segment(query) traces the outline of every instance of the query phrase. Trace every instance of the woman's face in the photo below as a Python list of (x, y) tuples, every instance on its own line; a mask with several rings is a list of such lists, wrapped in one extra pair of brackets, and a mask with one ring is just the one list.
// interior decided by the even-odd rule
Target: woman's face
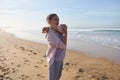
[(58, 16), (54, 16), (48, 23), (52, 26), (57, 26), (59, 23), (59, 17)]

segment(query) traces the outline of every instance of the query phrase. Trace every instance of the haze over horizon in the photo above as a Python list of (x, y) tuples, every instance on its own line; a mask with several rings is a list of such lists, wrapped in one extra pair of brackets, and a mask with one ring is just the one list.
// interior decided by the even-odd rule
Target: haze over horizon
[(61, 23), (65, 23), (70, 27), (91, 27), (120, 27), (120, 0), (59, 0), (61, 1), (53, 0), (0, 0), (0, 26), (4, 26), (21, 27), (42, 27), (46, 25), (47, 25), (46, 21), (45, 19), (47, 15), (51, 13), (55, 13), (59, 15), (61, 21), (59, 22)]

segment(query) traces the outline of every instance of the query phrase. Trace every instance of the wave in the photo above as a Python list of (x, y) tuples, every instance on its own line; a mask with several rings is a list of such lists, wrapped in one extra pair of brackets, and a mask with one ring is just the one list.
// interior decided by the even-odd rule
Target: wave
[(120, 30), (93, 30), (93, 32), (120, 32)]
[(81, 28), (73, 29), (75, 28), (71, 28), (67, 30), (69, 31), (73, 31), (86, 32), (120, 32), (120, 28)]
[[(120, 33), (120, 28), (83, 28), (85, 29), (81, 28), (77, 28), (79, 29), (73, 28), (75, 29), (69, 28), (68, 29), (68, 40), (79, 41), (81, 40), (91, 42), (91, 41), (94, 42), (102, 44), (111, 46), (120, 47), (120, 35), (119, 37)], [(43, 36), (40, 31), (41, 30), (35, 29), (8, 29), (8, 31), (14, 34), (16, 34), (16, 36), (21, 38), (28, 39), (33, 41), (45, 43), (45, 40), (43, 40)]]
[(120, 28), (93, 28), (91, 29), (73, 29), (69, 30), (69, 36), (72, 40), (74, 38), (76, 40), (81, 40), (81, 39), (85, 41), (92, 41), (105, 45), (113, 46), (118, 47), (120, 48), (120, 35), (119, 37), (120, 33)]

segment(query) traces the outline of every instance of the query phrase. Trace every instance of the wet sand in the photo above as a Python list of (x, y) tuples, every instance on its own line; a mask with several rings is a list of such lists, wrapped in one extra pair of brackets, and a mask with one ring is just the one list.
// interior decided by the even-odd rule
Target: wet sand
[[(48, 75), (47, 70), (48, 66), (47, 65), (45, 54), (46, 48), (47, 50), (47, 45), (42, 44), (24, 40), (16, 38), (12, 35), (8, 33), (1, 31), (0, 32), (0, 80), (47, 80)], [(102, 57), (100, 58), (89, 56), (82, 52), (79, 53), (74, 51), (68, 50), (67, 51), (63, 69), (63, 73), (61, 79), (62, 80), (120, 80), (120, 64), (116, 64), (111, 62), (106, 59), (102, 58)], [(102, 54), (104, 54), (103, 52)]]

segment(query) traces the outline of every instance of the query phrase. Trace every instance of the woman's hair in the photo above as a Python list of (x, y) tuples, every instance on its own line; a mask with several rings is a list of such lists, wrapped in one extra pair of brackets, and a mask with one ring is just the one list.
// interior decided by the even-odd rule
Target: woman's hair
[(56, 14), (49, 14), (46, 19), (48, 21), (52, 20), (53, 17), (58, 15)]

